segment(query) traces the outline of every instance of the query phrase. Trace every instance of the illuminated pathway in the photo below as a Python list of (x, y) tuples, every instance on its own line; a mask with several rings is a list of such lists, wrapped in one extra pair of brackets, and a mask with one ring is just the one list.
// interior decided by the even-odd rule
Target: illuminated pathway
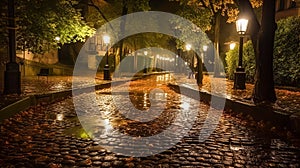
[[(270, 131), (264, 131), (257, 122), (253, 125), (252, 121), (243, 121), (224, 112), (214, 132), (203, 142), (199, 142), (199, 135), (208, 112), (209, 107), (195, 100), (178, 94), (167, 87), (166, 83), (157, 81), (154, 77), (130, 82), (129, 89), (129, 94), (121, 89), (124, 85), (109, 89), (98, 90), (95, 98), (98, 111), (94, 112), (92, 108), (84, 105), (94, 101), (88, 92), (78, 96), (77, 100), (81, 100), (82, 106), (75, 111), (72, 97), (68, 99), (53, 104), (34, 107), (17, 115), (1, 124), (0, 138), (0, 167), (82, 167), (273, 167), (300, 167), (300, 147), (281, 138)], [(184, 113), (172, 131), (174, 135), (180, 137), (188, 122), (193, 126), (184, 137), (179, 139), (168, 139), (168, 134), (163, 134), (162, 139), (156, 139), (145, 144), (135, 143), (124, 141), (120, 135), (127, 135), (137, 140), (146, 137), (150, 137), (164, 132), (175, 121), (178, 113)], [(118, 110), (115, 102), (128, 102), (121, 107), (130, 113), (132, 108), (143, 110), (145, 114), (139, 115), (134, 119), (148, 122), (137, 122), (124, 117)], [(141, 154), (153, 151), (153, 155), (145, 157), (131, 157), (129, 153), (125, 156), (111, 151), (122, 151)], [(163, 144), (170, 144), (172, 140), (176, 144), (156, 155), (155, 151), (165, 148)], [(153, 113), (158, 112), (154, 121), (147, 113), (152, 102)], [(196, 118), (189, 117), (192, 112), (196, 110), (197, 114)], [(85, 126), (86, 130), (82, 129), (81, 124)], [(77, 117), (77, 113), (80, 117), (80, 123)], [(93, 135), (94, 139), (89, 137)]]

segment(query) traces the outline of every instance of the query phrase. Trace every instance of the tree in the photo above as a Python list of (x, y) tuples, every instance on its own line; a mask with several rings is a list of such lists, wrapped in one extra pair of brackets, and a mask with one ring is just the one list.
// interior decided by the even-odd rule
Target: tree
[[(210, 1), (202, 0), (179, 0), (186, 4), (197, 8), (201, 7), (210, 9), (214, 19), (215, 29), (215, 47), (218, 48), (216, 42), (218, 39), (218, 17), (225, 14), (229, 17), (229, 21), (234, 21), (236, 18), (238, 13), (240, 13), (247, 16), (249, 20), (249, 26), (248, 33), (250, 34), (255, 54), (256, 60), (256, 66), (255, 87), (253, 91), (253, 99), (256, 104), (265, 103), (274, 103), (276, 100), (276, 96), (274, 87), (273, 72), (273, 56), (274, 38), (274, 34), (276, 29), (275, 16), (275, 1), (262, 0), (221, 0)], [(260, 24), (254, 11), (254, 8), (261, 6), (262, 4), (262, 19)]]
[[(99, 28), (107, 22), (111, 29), (112, 28), (109, 23), (109, 21), (118, 17), (126, 15), (130, 13), (141, 11), (149, 10), (150, 9), (149, 4), (149, 0), (124, 0), (120, 1), (116, 0), (105, 1), (85, 0), (81, 0), (81, 4), (82, 3), (90, 7), (90, 11), (86, 16), (88, 24), (89, 23), (94, 23), (94, 28)], [(124, 53), (126, 53), (127, 44), (124, 40), (120, 40), (120, 42), (116, 45), (114, 47), (118, 48), (118, 51), (116, 50), (119, 54), (115, 53), (115, 61), (117, 65), (119, 63), (121, 58), (124, 57)], [(125, 27), (124, 21), (120, 23), (120, 30), (116, 30), (115, 32), (124, 32), (126, 28)], [(116, 36), (118, 35), (113, 35)]]
[[(27, 50), (33, 53), (43, 53), (51, 49), (58, 48), (60, 44), (70, 43), (78, 41), (85, 41), (86, 36), (90, 36), (94, 33), (94, 29), (90, 28), (83, 20), (79, 10), (73, 7), (78, 3), (73, 0), (34, 0), (28, 1), (24, 0), (20, 0), (15, 4), (18, 29), (17, 30), (17, 49)], [(7, 32), (1, 28), (1, 35), (6, 36)], [(7, 4), (2, 1), (0, 6), (7, 6)], [(6, 27), (5, 25), (1, 25), (1, 27)], [(4, 24), (1, 21), (0, 24)]]
[(275, 92), (273, 73), (273, 54), (275, 31), (277, 27), (275, 20), (275, 1), (263, 0), (262, 14), (261, 25), (260, 25), (258, 20), (253, 10), (253, 8), (249, 1), (250, 0), (239, 0), (239, 6), (240, 12), (245, 14), (249, 17), (250, 23), (249, 27), (249, 31), (253, 45), (254, 50), (256, 59), (255, 87), (253, 93), (253, 100), (256, 104), (267, 103), (273, 103), (277, 100)]
[[(300, 68), (299, 70), (300, 59), (298, 59), (300, 56), (300, 41), (299, 37), (300, 33), (300, 16), (293, 16), (287, 18), (281, 19), (276, 22), (278, 27), (275, 33), (274, 48), (273, 69), (274, 79), (275, 85), (300, 87)], [(253, 46), (251, 40), (244, 44), (243, 55), (243, 66), (245, 67), (246, 75), (246, 80), (250, 82), (254, 83), (255, 73), (255, 56)], [(237, 67), (238, 55), (238, 46), (233, 50), (231, 50), (226, 53), (227, 70), (227, 74), (231, 80), (234, 78), (234, 72)]]
[[(197, 22), (200, 22), (207, 23), (208, 20), (209, 25), (205, 27), (201, 27), (204, 31), (208, 31), (212, 28), (214, 29), (213, 31), (214, 37), (213, 39), (214, 43), (214, 47), (216, 51), (216, 53), (214, 57), (215, 59), (215, 65), (214, 76), (218, 77), (219, 75), (220, 77), (220, 68), (219, 61), (220, 63), (219, 54), (220, 49), (219, 49), (221, 18), (222, 17), (228, 17), (227, 22), (232, 22), (236, 20), (239, 11), (238, 8), (237, 3), (233, 0), (175, 0), (175, 1), (179, 1), (180, 1), (180, 5), (187, 6), (191, 9), (185, 11), (182, 16), (185, 17), (189, 19), (195, 23), (198, 26)], [(260, 6), (261, 6), (261, 0), (251, 0), (252, 5), (256, 8)], [(203, 14), (198, 14), (196, 15), (191, 13), (196, 13), (201, 13)], [(169, 1), (174, 1), (172, 0)]]

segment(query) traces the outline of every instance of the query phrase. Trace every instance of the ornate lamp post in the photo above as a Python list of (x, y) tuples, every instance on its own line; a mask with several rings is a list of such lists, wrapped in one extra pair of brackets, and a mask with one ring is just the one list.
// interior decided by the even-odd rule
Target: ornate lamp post
[(175, 55), (174, 64), (175, 65), (174, 68), (174, 72), (178, 72), (178, 68), (177, 70), (178, 66), (178, 62), (179, 54), (179, 49), (177, 49), (177, 55)]
[(147, 63), (146, 58), (147, 60), (148, 51), (145, 50), (144, 53), (144, 57), (145, 55), (144, 60), (144, 68), (143, 73), (146, 74), (147, 72), (147, 68), (146, 67)]
[[(194, 60), (193, 56), (192, 59), (191, 63), (189, 62), (190, 67), (188, 68), (193, 68), (188, 70), (189, 72), (188, 71), (188, 76), (189, 80), (190, 78), (193, 74), (194, 63), (193, 59)], [(186, 47), (187, 53), (187, 60), (189, 60), (189, 51), (191, 50), (192, 46), (190, 44), (186, 44), (185, 49)]]
[(15, 13), (15, 9), (14, 0), (8, 0), (8, 18), (9, 42), (9, 53), (10, 61), (6, 64), (6, 68), (4, 76), (4, 94), (15, 94), (13, 93), (21, 94), (21, 73), (19, 69), (19, 65), (16, 61), (16, 30)]
[(203, 51), (206, 52), (208, 48), (208, 46), (206, 45), (203, 46)]
[(188, 61), (189, 59), (189, 51), (190, 51), (192, 47), (191, 44), (186, 44), (185, 48), (187, 51), (187, 56), (185, 61)]
[[(203, 73), (204, 69), (203, 67), (205, 66), (203, 65), (206, 65), (207, 60), (206, 56), (207, 58), (207, 53), (208, 47), (209, 46), (205, 45), (201, 48), (203, 49), (202, 59), (201, 57), (202, 61), (201, 67), (202, 69), (201, 69)], [(208, 71), (206, 66), (205, 71)], [(200, 64), (197, 65), (200, 66)]]
[(238, 67), (236, 69), (234, 81), (234, 89), (245, 89), (245, 83), (246, 77), (245, 70), (242, 66), (243, 47), (243, 38), (246, 32), (248, 24), (248, 20), (246, 19), (241, 18), (236, 21), (236, 27), (237, 31), (240, 36), (240, 40), (239, 53)]
[(106, 63), (104, 67), (104, 80), (111, 80), (110, 73), (109, 65), (108, 56), (108, 46), (110, 42), (110, 37), (108, 35), (104, 35), (103, 37), (103, 41), (106, 46)]
[(203, 54), (202, 61), (203, 63), (206, 56), (206, 53), (208, 49), (208, 47), (209, 46), (205, 45), (203, 47)]

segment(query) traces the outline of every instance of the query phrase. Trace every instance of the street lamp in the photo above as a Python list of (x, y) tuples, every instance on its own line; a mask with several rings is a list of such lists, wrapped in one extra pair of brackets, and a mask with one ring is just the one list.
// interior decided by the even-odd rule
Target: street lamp
[[(191, 44), (186, 44), (185, 48), (187, 51), (188, 54), (189, 52), (190, 51), (192, 47)], [(186, 61), (190, 59), (188, 58), (189, 56), (187, 53), (187, 56)]]
[(148, 52), (149, 51), (144, 51), (144, 55), (147, 56)]
[(238, 67), (236, 69), (234, 83), (234, 89), (245, 89), (245, 83), (246, 77), (245, 70), (242, 66), (243, 47), (243, 38), (246, 32), (248, 24), (248, 20), (243, 18), (236, 20), (236, 27), (237, 31), (240, 36), (240, 40), (239, 53)]
[(206, 45), (203, 46), (203, 51), (206, 52), (208, 48), (208, 46)]
[(208, 49), (208, 47), (209, 46), (205, 45), (203, 47), (203, 54), (202, 61), (203, 63), (206, 56), (206, 53)]
[[(193, 77), (194, 65), (194, 58), (192, 55), (192, 59), (190, 64), (188, 64), (192, 66), (188, 67), (193, 69), (189, 69), (188, 76), (189, 80), (192, 75)], [(189, 58), (189, 51), (191, 50), (192, 46), (190, 44), (186, 44), (185, 48), (186, 48), (188, 55)]]
[(147, 57), (146, 59), (148, 53), (145, 49), (144, 53), (145, 57), (144, 58), (144, 68), (143, 73), (146, 74), (147, 72), (147, 67), (146, 69), (147, 60), (146, 62)]
[(104, 80), (111, 80), (109, 67), (108, 56), (108, 46), (110, 42), (110, 36), (106, 35), (103, 36), (103, 41), (106, 46), (106, 63), (104, 67)]
[(187, 51), (190, 51), (192, 47), (190, 44), (186, 44), (185, 48), (186, 48)]
[(8, 49), (9, 57), (9, 61), (6, 65), (6, 69), (4, 73), (4, 94), (15, 94), (13, 93), (21, 94), (21, 73), (19, 69), (19, 65), (16, 61), (16, 28), (17, 28), (16, 24), (15, 11), (15, 7), (14, 0), (8, 0), (8, 30), (9, 36), (8, 34), (9, 44), (9, 51)]
[[(201, 48), (203, 49), (203, 53), (201, 58), (202, 60), (201, 69), (203, 72), (204, 68), (203, 69), (205, 62), (206, 64), (205, 59), (207, 62), (207, 57), (206, 59), (207, 55), (207, 53), (208, 47), (209, 46), (205, 45)], [(207, 72), (207, 68), (205, 68), (206, 70)], [(200, 64), (197, 65), (200, 66)]]
[(56, 36), (55, 39), (58, 43), (60, 41), (60, 37), (58, 36)]
[(237, 43), (232, 42), (232, 44), (231, 42), (229, 46), (231, 51), (232, 50), (235, 48), (236, 44)]

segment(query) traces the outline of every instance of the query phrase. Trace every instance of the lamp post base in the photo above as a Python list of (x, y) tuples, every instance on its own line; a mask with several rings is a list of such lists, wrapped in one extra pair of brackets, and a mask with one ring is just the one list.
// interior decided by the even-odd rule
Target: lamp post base
[(6, 64), (6, 70), (4, 75), (5, 80), (4, 85), (4, 94), (21, 94), (21, 72), (19, 70), (19, 66), (18, 64), (14, 62), (11, 62)]
[(104, 80), (111, 80), (110, 73), (109, 66), (107, 63), (104, 67)]
[(232, 89), (238, 89), (242, 90), (246, 89), (245, 83), (246, 81), (246, 74), (244, 70), (245, 69), (240, 67), (238, 68), (237, 68), (235, 73), (234, 74), (234, 88)]

